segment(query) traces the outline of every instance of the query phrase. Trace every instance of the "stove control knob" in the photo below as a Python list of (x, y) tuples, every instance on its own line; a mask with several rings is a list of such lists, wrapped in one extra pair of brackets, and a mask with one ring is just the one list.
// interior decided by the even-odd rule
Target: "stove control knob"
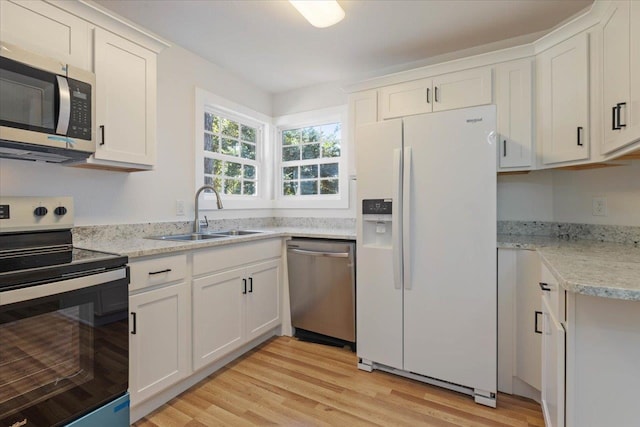
[(67, 208), (63, 206), (58, 206), (60, 207), (56, 207), (54, 211), (54, 214), (58, 216), (62, 216), (66, 214), (67, 212)]
[(44, 216), (48, 213), (48, 209), (45, 207), (41, 207), (43, 206), (35, 208), (34, 213), (34, 215), (40, 217)]

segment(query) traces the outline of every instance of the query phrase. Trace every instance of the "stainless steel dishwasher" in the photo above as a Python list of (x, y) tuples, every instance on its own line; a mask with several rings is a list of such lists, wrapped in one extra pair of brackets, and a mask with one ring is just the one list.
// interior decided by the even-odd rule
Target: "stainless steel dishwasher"
[(295, 335), (300, 339), (336, 345), (349, 345), (355, 352), (355, 242), (297, 238), (287, 242), (287, 255), (292, 325), (295, 329)]

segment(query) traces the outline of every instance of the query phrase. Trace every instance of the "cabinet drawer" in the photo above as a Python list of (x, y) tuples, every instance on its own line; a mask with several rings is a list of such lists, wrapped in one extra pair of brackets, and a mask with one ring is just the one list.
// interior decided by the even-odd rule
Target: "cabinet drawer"
[(198, 276), (204, 274), (236, 267), (242, 265), (273, 258), (280, 257), (282, 248), (282, 240), (279, 238), (255, 242), (241, 243), (218, 248), (204, 250), (194, 252), (193, 257), (193, 275)]
[(159, 284), (181, 280), (186, 277), (187, 269), (187, 254), (178, 255), (154, 258), (137, 261), (130, 263), (130, 273), (131, 279), (130, 290), (135, 290)]
[(543, 291), (543, 295), (547, 300), (553, 315), (559, 322), (565, 322), (565, 290), (560, 285), (549, 269), (544, 265), (542, 265), (540, 279), (540, 286)]

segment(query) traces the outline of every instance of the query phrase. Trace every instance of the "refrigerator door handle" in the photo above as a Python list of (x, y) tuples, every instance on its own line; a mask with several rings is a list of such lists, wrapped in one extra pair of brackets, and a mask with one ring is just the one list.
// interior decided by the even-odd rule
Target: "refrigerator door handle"
[(412, 263), (411, 254), (411, 188), (412, 162), (412, 151), (411, 147), (405, 147), (404, 151), (403, 168), (402, 206), (402, 225), (403, 269), (403, 275), (404, 289), (410, 290), (412, 286), (411, 277), (411, 267)]
[(402, 234), (401, 236), (402, 228), (401, 223), (402, 219), (401, 212), (402, 201), (401, 197), (402, 191), (402, 149), (394, 149), (393, 154), (393, 190), (392, 198), (393, 204), (398, 207), (392, 210), (392, 236), (393, 276), (394, 288), (398, 289), (402, 289)]

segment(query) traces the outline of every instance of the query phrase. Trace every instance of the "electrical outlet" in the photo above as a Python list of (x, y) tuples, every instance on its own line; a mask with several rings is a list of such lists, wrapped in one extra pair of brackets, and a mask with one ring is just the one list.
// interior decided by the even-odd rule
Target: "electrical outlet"
[(184, 216), (185, 214), (185, 209), (184, 200), (176, 200), (176, 215), (179, 216)]
[(593, 197), (592, 202), (592, 215), (595, 216), (607, 216), (607, 204), (606, 197)]

